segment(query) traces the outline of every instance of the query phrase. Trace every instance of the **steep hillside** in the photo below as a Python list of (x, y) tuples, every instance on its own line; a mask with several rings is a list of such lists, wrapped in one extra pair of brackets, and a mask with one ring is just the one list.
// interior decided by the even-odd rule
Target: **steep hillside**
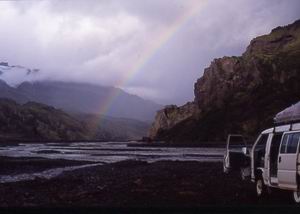
[(13, 100), (1, 98), (0, 101), (0, 141), (84, 141), (117, 141), (136, 140), (140, 139), (147, 134), (150, 124), (135, 120), (123, 118), (115, 118), (104, 116), (89, 114), (82, 114), (70, 115), (53, 107), (38, 103), (32, 102), (28, 102), (24, 104), (18, 104)]
[(33, 140), (39, 141), (40, 140), (84, 140), (88, 138), (86, 129), (81, 122), (75, 119), (63, 112), (52, 107), (37, 103), (31, 102), (21, 105), (12, 100), (6, 99), (0, 99), (0, 140), (22, 140), (26, 141)]
[[(184, 118), (179, 112), (187, 107), (186, 106), (169, 109), (165, 109), (159, 112), (149, 134), (152, 139), (172, 141), (187, 141), (192, 142), (205, 141), (224, 140), (228, 133), (241, 133), (253, 138), (261, 130), (273, 124), (273, 118), (277, 112), (300, 100), (300, 19), (293, 24), (283, 27), (279, 27), (275, 29), (268, 35), (261, 36), (252, 40), (245, 53), (239, 57), (225, 57), (213, 60), (210, 66), (204, 70), (203, 76), (195, 82), (194, 91), (195, 95), (193, 113), (189, 112)], [(178, 120), (179, 117), (185, 120)], [(173, 115), (171, 118), (167, 115)]]

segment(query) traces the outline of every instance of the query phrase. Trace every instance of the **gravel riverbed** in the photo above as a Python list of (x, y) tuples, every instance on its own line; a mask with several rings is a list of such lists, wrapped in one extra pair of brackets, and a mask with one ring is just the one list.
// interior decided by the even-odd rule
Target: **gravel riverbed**
[[(50, 179), (37, 178), (33, 180), (5, 183), (0, 184), (0, 206), (3, 207), (140, 207), (144, 208), (159, 207), (174, 207), (185, 208), (208, 206), (216, 207), (221, 206), (266, 206), (287, 205), (291, 204), (290, 195), (288, 192), (273, 193), (272, 196), (262, 200), (256, 199), (254, 184), (241, 180), (238, 174), (227, 175), (222, 172), (222, 163), (218, 162), (174, 161), (159, 161), (151, 163), (130, 160), (115, 163), (82, 168), (71, 171), (66, 171), (55, 177)], [(23, 161), (21, 165), (16, 164), (17, 159), (11, 158), (2, 162), (0, 174), (6, 173), (10, 172), (11, 167), (14, 167), (14, 173), (22, 172), (26, 172), (26, 163), (31, 166), (29, 171), (37, 169), (41, 170), (59, 166), (80, 165), (86, 164), (86, 162), (74, 162), (63, 160), (55, 161), (50, 159), (48, 164), (46, 159), (32, 160), (36, 164), (30, 164), (30, 160)]]

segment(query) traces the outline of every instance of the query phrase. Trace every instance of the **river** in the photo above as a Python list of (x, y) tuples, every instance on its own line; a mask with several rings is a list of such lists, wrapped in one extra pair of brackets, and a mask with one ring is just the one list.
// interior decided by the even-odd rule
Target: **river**
[(188, 161), (211, 162), (217, 162), (222, 161), (225, 149), (221, 148), (201, 148), (197, 147), (191, 148), (161, 147), (127, 147), (128, 142), (75, 142), (73, 143), (21, 143), (17, 145), (0, 145), (0, 156), (6, 157), (25, 158), (39, 157), (40, 158), (64, 160), (83, 161), (89, 161), (89, 164), (74, 166), (70, 166), (53, 168), (38, 172), (25, 173), (10, 175), (0, 175), (0, 183), (13, 182), (25, 180), (32, 180), (38, 177), (50, 179), (66, 171), (71, 171), (79, 168), (112, 163), (128, 160), (144, 161), (148, 162), (163, 161)]

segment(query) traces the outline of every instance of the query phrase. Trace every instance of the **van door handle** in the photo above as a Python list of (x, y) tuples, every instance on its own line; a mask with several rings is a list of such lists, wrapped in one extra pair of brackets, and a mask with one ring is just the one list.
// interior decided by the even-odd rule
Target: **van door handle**
[(279, 164), (281, 161), (281, 156), (279, 156)]

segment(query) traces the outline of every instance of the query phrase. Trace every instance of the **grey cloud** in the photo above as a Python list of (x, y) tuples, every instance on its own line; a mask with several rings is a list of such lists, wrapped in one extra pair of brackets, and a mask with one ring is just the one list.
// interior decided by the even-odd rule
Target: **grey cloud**
[[(21, 64), (27, 67), (39, 67), (42, 71), (39, 78), (90, 82), (96, 84), (113, 85), (117, 84), (122, 76), (126, 77), (127, 73), (143, 54), (146, 48), (161, 37), (179, 17), (185, 13), (191, 3), (195, 4), (196, 0), (89, 0), (85, 1), (81, 0), (48, 1), (26, 1), (0, 2), (0, 61), (8, 61), (13, 64)], [(171, 103), (182, 104), (187, 101), (193, 99), (193, 84), (214, 58), (226, 55), (240, 55), (253, 37), (270, 32), (275, 26), (288, 24), (299, 18), (300, 4), (299, 0), (209, 0), (197, 14), (186, 22), (169, 40), (154, 51), (153, 55), (125, 85), (120, 85), (126, 90), (141, 96), (164, 104)]]
[[(151, 73), (160, 77), (160, 79), (166, 80), (166, 84), (162, 87), (160, 81), (153, 82), (154, 87), (165, 88), (161, 91), (170, 97), (170, 102), (181, 104), (193, 98), (193, 85), (197, 78), (201, 77), (204, 68), (208, 66), (213, 59), (224, 56), (239, 55), (244, 52), (251, 39), (259, 35), (269, 33), (271, 29), (279, 25), (285, 25), (291, 23), (299, 18), (300, 2), (296, 1), (257, 1), (247, 1), (209, 1), (204, 10), (193, 19), (176, 35), (171, 40), (149, 64), (143, 73)], [(135, 80), (140, 82), (143, 75)], [(167, 84), (172, 81), (173, 85)], [(163, 57), (164, 61), (160, 61)]]

